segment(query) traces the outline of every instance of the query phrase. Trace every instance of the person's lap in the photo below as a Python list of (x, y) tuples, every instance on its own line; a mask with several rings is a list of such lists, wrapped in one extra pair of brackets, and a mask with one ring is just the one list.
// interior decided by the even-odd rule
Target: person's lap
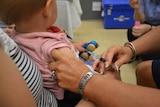
[(152, 65), (152, 72), (153, 78), (158, 88), (160, 88), (160, 60), (153, 60)]
[(58, 107), (75, 107), (77, 104), (82, 98), (83, 97), (79, 94), (75, 93), (65, 90), (64, 95), (64, 99), (62, 100), (58, 100)]
[[(154, 75), (155, 73), (159, 72), (160, 67), (160, 66), (156, 66), (158, 65), (158, 63), (154, 63), (154, 61), (150, 60), (146, 61), (144, 61), (139, 64), (136, 69), (137, 84), (138, 85), (146, 86), (148, 87), (157, 88), (157, 84), (155, 80), (156, 79), (154, 78), (159, 79), (160, 80), (159, 78), (160, 76), (160, 74), (158, 77), (158, 74), (156, 78)], [(155, 67), (158, 68), (159, 68), (159, 69), (155, 69)], [(159, 63), (160, 65), (160, 62)]]

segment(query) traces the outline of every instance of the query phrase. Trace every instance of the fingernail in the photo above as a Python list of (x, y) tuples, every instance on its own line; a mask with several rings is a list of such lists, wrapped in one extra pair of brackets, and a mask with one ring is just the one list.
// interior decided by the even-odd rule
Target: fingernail
[(119, 68), (116, 64), (115, 68), (117, 72), (119, 72)]
[(102, 69), (100, 69), (100, 74), (103, 75), (103, 73), (104, 73)]
[(108, 68), (108, 61), (106, 61), (105, 64), (105, 68)]

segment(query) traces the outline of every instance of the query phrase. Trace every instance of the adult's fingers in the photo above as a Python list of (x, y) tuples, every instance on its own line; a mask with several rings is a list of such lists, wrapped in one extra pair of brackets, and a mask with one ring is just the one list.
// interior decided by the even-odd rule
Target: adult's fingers
[(100, 73), (103, 73), (105, 68), (105, 62), (103, 62), (98, 59), (96, 60), (95, 61), (92, 66), (94, 70)]
[(78, 88), (79, 82), (83, 76), (86, 72), (87, 72), (91, 70), (81, 61), (77, 58), (71, 58), (68, 57), (61, 59), (55, 62), (52, 62), (49, 66), (51, 70), (55, 70), (55, 74), (58, 81), (59, 86), (61, 86), (61, 87), (69, 90), (74, 92), (78, 92)]
[(62, 65), (66, 65), (68, 62), (69, 59), (70, 61), (70, 57), (62, 55), (60, 54), (62, 53), (58, 52), (59, 51), (55, 49), (54, 52), (53, 50), (51, 54), (55, 54), (53, 55), (52, 56), (55, 61), (51, 62), (49, 65), (49, 69), (53, 71), (56, 71), (60, 69)]
[(55, 61), (61, 60), (61, 59), (65, 58), (67, 56), (64, 57), (64, 55), (60, 55), (62, 54), (57, 50), (59, 49), (53, 49), (55, 50), (51, 52), (52, 56)]
[(116, 45), (114, 46), (113, 46), (107, 49), (107, 51), (106, 51), (102, 54), (102, 58), (103, 56), (106, 60), (105, 65), (106, 67), (110, 66), (113, 62), (115, 62), (116, 59), (117, 61), (117, 56), (119, 55), (121, 50), (121, 46), (117, 45)]
[[(119, 70), (120, 66), (126, 63), (128, 63), (132, 56), (129, 54), (130, 48), (126, 47), (123, 47), (121, 52), (122, 53), (118, 55), (117, 60), (115, 60), (114, 64), (114, 68), (116, 68), (117, 72)], [(128, 50), (129, 50), (129, 51), (128, 52)]]
[(139, 37), (143, 34), (140, 32), (133, 32), (131, 33), (135, 36), (133, 37)]
[(138, 37), (142, 35), (141, 28), (140, 26), (134, 26), (132, 29), (132, 34), (136, 37)]
[(56, 71), (59, 64), (58, 62), (51, 62), (49, 65), (49, 69), (52, 71)]
[(98, 59), (94, 61), (93, 66), (92, 64), (93, 69), (97, 69), (95, 68), (99, 67), (103, 73), (104, 69), (104, 68), (109, 66), (112, 62), (113, 54), (111, 53), (109, 53), (106, 51), (100, 56), (105, 59), (105, 62), (101, 61)]
[(105, 66), (105, 68), (106, 68), (110, 66), (111, 66), (112, 62), (114, 62), (115, 59), (117, 59), (117, 55), (120, 53), (121, 49), (121, 47), (119, 46), (113, 46), (107, 49), (107, 50), (103, 52), (101, 56), (103, 56), (101, 57), (106, 59), (106, 63), (105, 61), (102, 65), (102, 62), (100, 65), (100, 61), (98, 61), (96, 60), (93, 65), (94, 70), (98, 65), (103, 71)]
[(133, 8), (139, 8), (140, 2), (139, 0), (130, 0), (130, 6)]

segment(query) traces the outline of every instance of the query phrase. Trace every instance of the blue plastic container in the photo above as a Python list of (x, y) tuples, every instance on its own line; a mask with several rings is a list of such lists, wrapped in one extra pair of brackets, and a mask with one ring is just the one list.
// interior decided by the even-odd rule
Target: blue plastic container
[(134, 23), (133, 15), (134, 11), (130, 6), (129, 4), (129, 0), (102, 0), (102, 7), (104, 11), (104, 15), (103, 20), (105, 30), (106, 29), (126, 29), (132, 27)]

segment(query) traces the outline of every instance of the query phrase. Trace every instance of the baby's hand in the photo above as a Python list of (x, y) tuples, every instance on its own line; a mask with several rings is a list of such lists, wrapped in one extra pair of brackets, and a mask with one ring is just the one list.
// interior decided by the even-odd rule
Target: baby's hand
[(88, 42), (81, 41), (81, 42), (74, 43), (75, 48), (80, 52), (84, 52), (85, 50), (86, 49), (82, 46)]
[(5, 30), (5, 31), (9, 36), (11, 32), (15, 27), (15, 24), (11, 24), (13, 25), (8, 25), (6, 29)]

